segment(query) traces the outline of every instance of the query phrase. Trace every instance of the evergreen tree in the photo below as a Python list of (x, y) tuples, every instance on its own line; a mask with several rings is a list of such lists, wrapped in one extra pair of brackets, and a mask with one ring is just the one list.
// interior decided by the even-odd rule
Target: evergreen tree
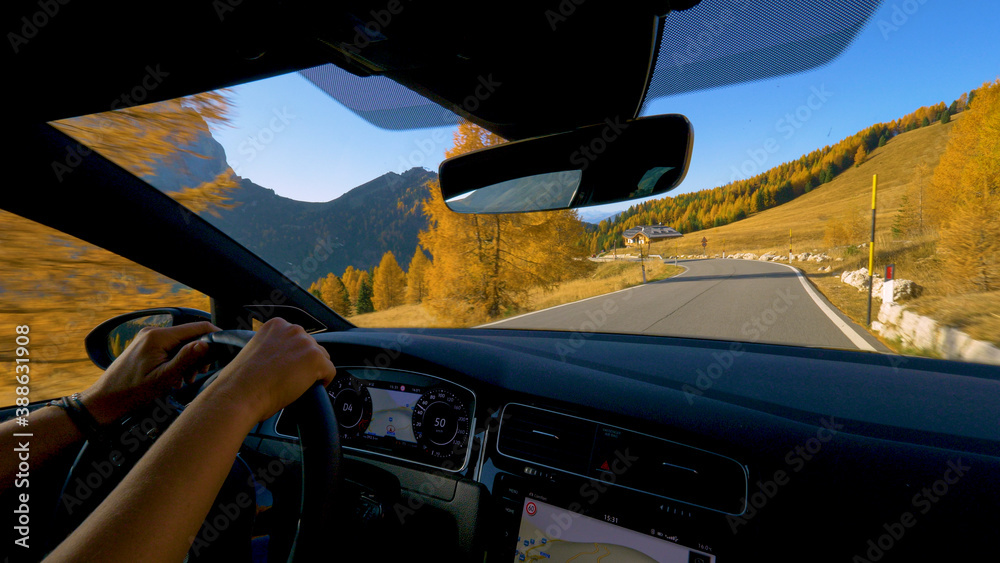
[(373, 293), (371, 284), (368, 279), (367, 272), (363, 272), (363, 275), (360, 281), (357, 302), (355, 307), (357, 314), (360, 314), (374, 312), (374, 306), (372, 302), (372, 297)]
[(357, 302), (360, 297), (360, 288), (363, 282), (367, 282), (371, 286), (371, 277), (368, 271), (364, 270), (358, 270), (355, 275), (353, 284), (354, 298), (352, 302), (356, 307)]
[(794, 198), (794, 194), (791, 182), (786, 181), (776, 188), (774, 194), (774, 200), (776, 205), (780, 205), (786, 203)]

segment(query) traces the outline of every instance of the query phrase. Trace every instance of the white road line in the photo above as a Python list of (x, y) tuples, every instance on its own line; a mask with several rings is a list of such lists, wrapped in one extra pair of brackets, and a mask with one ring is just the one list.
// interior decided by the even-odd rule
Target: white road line
[[(566, 303), (535, 311), (526, 313), (513, 317), (473, 327), (471, 328), (483, 328), (511, 321), (535, 314), (553, 310), (557, 308), (580, 303), (590, 300), (610, 296), (622, 292), (642, 287), (644, 285), (638, 285), (605, 294), (598, 295), (572, 302)], [(684, 275), (689, 269), (685, 266), (677, 266), (684, 268), (684, 271), (672, 277), (663, 279), (672, 279)]]
[(876, 351), (876, 349), (869, 343), (847, 323), (828, 307), (824, 301), (819, 297), (803, 275), (800, 270), (791, 266), (777, 262), (772, 263), (786, 267), (795, 272), (800, 282), (806, 291), (816, 304), (826, 315), (844, 334), (854, 344), (861, 350)]

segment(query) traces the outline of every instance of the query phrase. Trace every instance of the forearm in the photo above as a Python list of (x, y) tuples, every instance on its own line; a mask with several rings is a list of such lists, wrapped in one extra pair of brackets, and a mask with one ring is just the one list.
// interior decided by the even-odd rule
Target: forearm
[(168, 429), (112, 493), (79, 528), (49, 556), (50, 561), (95, 561), (110, 562), (163, 561), (176, 562), (182, 560), (229, 471), (241, 443), (256, 421), (252, 413), (217, 385), (212, 385), (202, 393)]
[[(0, 457), (0, 493), (14, 485), (16, 477), (19, 472), (18, 466), (21, 461), (29, 462), (32, 469), (36, 470), (44, 466), (46, 462), (61, 453), (67, 447), (82, 443), (83, 435), (61, 408), (47, 406), (29, 413), (27, 426), (17, 425), (16, 418), (0, 424), (0, 451), (5, 452)], [(30, 453), (30, 459), (23, 459), (22, 452), (26, 457)], [(15, 436), (15, 434), (31, 434), (28, 436)]]

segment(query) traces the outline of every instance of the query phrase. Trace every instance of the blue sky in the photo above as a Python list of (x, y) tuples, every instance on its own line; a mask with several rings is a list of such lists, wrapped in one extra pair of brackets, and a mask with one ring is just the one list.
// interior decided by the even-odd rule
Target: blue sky
[[(925, 105), (954, 100), (964, 92), (1000, 76), (1000, 3), (968, 0), (887, 0), (845, 53), (826, 66), (800, 74), (655, 100), (646, 113), (680, 113), (689, 117), (696, 135), (690, 171), (676, 193), (710, 188), (759, 172), (841, 139), (877, 122), (890, 121)], [(415, 165), (435, 170), (451, 144), (453, 128), (385, 131), (368, 124), (295, 73), (235, 88), (237, 115), (232, 128), (214, 131), (237, 173), (284, 196), (305, 201), (327, 201), (388, 171), (401, 172)], [(610, 213), (629, 204), (602, 207)]]

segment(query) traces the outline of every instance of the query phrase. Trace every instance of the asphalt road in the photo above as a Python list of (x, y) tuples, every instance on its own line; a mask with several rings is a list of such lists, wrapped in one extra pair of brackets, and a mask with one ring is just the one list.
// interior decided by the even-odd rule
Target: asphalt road
[(836, 309), (795, 270), (783, 264), (757, 261), (708, 259), (678, 261), (688, 270), (672, 278), (523, 315), (482, 326), (493, 328), (550, 329), (558, 330), (636, 333), (849, 349), (888, 351), (886, 347)]

